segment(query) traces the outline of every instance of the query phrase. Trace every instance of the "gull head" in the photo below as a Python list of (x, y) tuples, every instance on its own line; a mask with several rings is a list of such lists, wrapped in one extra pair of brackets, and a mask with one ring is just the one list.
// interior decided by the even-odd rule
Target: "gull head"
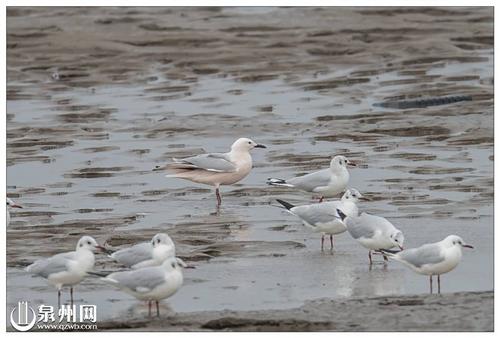
[(167, 259), (162, 263), (162, 267), (168, 272), (169, 271), (175, 271), (173, 270), (181, 271), (183, 266), (184, 267), (187, 266), (182, 260), (176, 257), (171, 257)]
[(89, 250), (93, 252), (95, 252), (98, 250), (105, 252), (106, 250), (104, 247), (100, 246), (94, 238), (90, 236), (85, 236), (81, 237), (77, 244), (76, 250)]
[(395, 247), (399, 247), (402, 251), (403, 250), (404, 238), (404, 236), (402, 232), (398, 230), (395, 230), (390, 236), (390, 238), (392, 242)]
[(446, 240), (442, 241), (444, 242), (446, 246), (450, 247), (453, 246), (457, 246), (462, 247), (469, 248), (473, 249), (473, 246), (465, 243), (465, 241), (460, 237), (456, 235), (450, 235), (444, 239)]
[(369, 199), (363, 196), (357, 189), (353, 188), (348, 188), (342, 197), (342, 200), (345, 201), (351, 201), (355, 203), (359, 201), (360, 200), (369, 200)]
[(174, 246), (174, 244), (170, 237), (167, 234), (163, 233), (158, 233), (152, 238), (151, 243), (154, 249), (154, 247), (157, 247), (162, 245), (173, 246)]
[(248, 138), (239, 138), (239, 139), (235, 141), (231, 147), (231, 151), (239, 151), (237, 152), (243, 151), (247, 152), (254, 148), (266, 148), (266, 146), (261, 144), (258, 144), (252, 140)]
[(22, 206), (17, 204), (11, 199), (7, 197), (6, 200), (6, 204), (8, 207), (15, 208), (23, 208)]
[(346, 157), (341, 155), (337, 155), (331, 160), (330, 164), (330, 168), (333, 170), (337, 170), (342, 168), (346, 168), (349, 166), (355, 166), (357, 165), (353, 162), (349, 161)]

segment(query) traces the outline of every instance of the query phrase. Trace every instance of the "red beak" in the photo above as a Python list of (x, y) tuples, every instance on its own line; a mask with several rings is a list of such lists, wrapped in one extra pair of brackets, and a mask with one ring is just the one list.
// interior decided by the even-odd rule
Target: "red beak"
[(24, 208), (22, 206), (17, 204), (14, 204), (10, 206), (13, 208)]
[(100, 245), (97, 245), (96, 248), (101, 250), (103, 252), (107, 253), (110, 251), (104, 247)]
[(473, 246), (468, 244), (465, 244), (461, 246), (468, 248), (473, 249), (475, 248)]
[(347, 163), (348, 166), (356, 167), (357, 165), (355, 162), (349, 161)]
[(404, 250), (403, 246), (399, 245), (398, 245), (401, 250)]

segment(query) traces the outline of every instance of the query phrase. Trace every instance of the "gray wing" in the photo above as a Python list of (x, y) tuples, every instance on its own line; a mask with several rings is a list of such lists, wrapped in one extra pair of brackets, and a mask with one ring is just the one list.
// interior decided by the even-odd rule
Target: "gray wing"
[(121, 264), (126, 265), (124, 266), (130, 267), (136, 264), (146, 260), (152, 259), (152, 248), (150, 242), (141, 243), (133, 246), (132, 247), (119, 250), (109, 256), (114, 259)]
[(427, 244), (417, 248), (404, 250), (397, 254), (398, 258), (407, 262), (416, 267), (420, 267), (426, 264), (434, 264), (444, 261), (445, 257), (437, 244)]
[(373, 237), (375, 232), (377, 228), (376, 224), (378, 220), (378, 217), (364, 213), (357, 217), (349, 217), (345, 219), (345, 223), (347, 228), (347, 230), (354, 239), (357, 239), (362, 237), (369, 238)]
[(311, 192), (318, 187), (324, 186), (328, 186), (330, 182), (331, 178), (331, 174), (330, 169), (325, 169), (319, 171), (304, 175), (305, 176), (296, 177), (288, 180), (285, 182), (293, 185), (293, 186), (303, 190)]
[(74, 252), (70, 252), (66, 253), (59, 254), (49, 258), (39, 260), (35, 262), (25, 269), (29, 272), (41, 276), (47, 279), (51, 274), (69, 270), (68, 264), (71, 260), (73, 258)]
[(337, 214), (336, 209), (340, 206), (340, 202), (335, 201), (333, 202), (326, 202), (308, 205), (295, 207), (290, 210), (290, 211), (309, 224), (314, 226), (318, 223), (327, 223), (339, 218)]
[(174, 159), (175, 163), (168, 165), (175, 170), (177, 168), (182, 169), (201, 169), (209, 171), (220, 172), (236, 172), (236, 167), (230, 160), (228, 155), (224, 153), (209, 153), (186, 158), (182, 159)]
[(165, 270), (161, 267), (153, 267), (130, 271), (118, 272), (111, 274), (106, 278), (114, 280), (121, 286), (137, 292), (147, 292), (153, 289), (159, 285), (165, 283)]

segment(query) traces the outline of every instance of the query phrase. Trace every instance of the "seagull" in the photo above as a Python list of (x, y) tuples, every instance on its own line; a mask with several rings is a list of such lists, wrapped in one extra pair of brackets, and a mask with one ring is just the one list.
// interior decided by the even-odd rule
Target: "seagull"
[(139, 243), (128, 248), (125, 248), (114, 252), (109, 256), (119, 263), (129, 268), (136, 269), (145, 267), (161, 265), (167, 258), (175, 257), (175, 245), (169, 236), (165, 233), (159, 233), (154, 236), (150, 242)]
[(448, 272), (454, 269), (462, 259), (462, 247), (474, 249), (472, 245), (466, 244), (462, 238), (456, 235), (450, 235), (438, 243), (425, 244), (417, 248), (408, 249), (400, 252), (395, 252), (388, 250), (379, 250), (385, 255), (392, 259), (400, 262), (406, 265), (419, 274), (429, 275), (430, 287), (430, 293), (432, 293), (432, 276), (437, 274), (438, 290), (440, 294), (440, 275)]
[[(345, 224), (350, 235), (362, 245), (369, 250), (369, 254), (368, 254), (370, 265), (372, 264), (371, 250), (390, 249), (394, 247), (398, 247), (403, 251), (404, 236), (402, 232), (396, 228), (386, 219), (382, 217), (363, 213), (358, 216), (349, 216), (341, 210), (337, 208), (337, 212), (341, 219)], [(387, 261), (387, 259), (384, 255), (384, 260)]]
[(287, 180), (278, 178), (268, 178), (267, 184), (275, 186), (281, 186), (294, 188), (308, 192), (316, 193), (320, 195), (320, 202), (322, 202), (325, 197), (334, 197), (345, 190), (347, 186), (350, 176), (346, 166), (356, 166), (356, 164), (350, 161), (345, 156), (338, 155), (333, 158), (330, 163), (330, 168), (318, 171), (301, 176), (293, 178)]
[(285, 207), (289, 212), (302, 220), (304, 225), (310, 228), (315, 232), (321, 232), (321, 249), (323, 252), (324, 242), (324, 235), (329, 234), (330, 236), (331, 250), (333, 250), (333, 235), (339, 234), (344, 232), (347, 230), (345, 224), (339, 219), (339, 215), (337, 213), (337, 209), (341, 209), (348, 216), (358, 216), (358, 208), (356, 204), (359, 200), (367, 200), (357, 189), (351, 188), (346, 190), (340, 201), (335, 201), (298, 206), (295, 206), (283, 200), (277, 199), (277, 201)]
[(101, 279), (107, 283), (115, 286), (138, 299), (148, 301), (149, 311), (149, 316), (151, 316), (151, 304), (154, 300), (156, 304), (157, 316), (160, 317), (159, 308), (159, 301), (173, 295), (179, 290), (183, 283), (183, 275), (181, 267), (185, 267), (185, 263), (181, 260), (175, 257), (170, 257), (163, 262), (160, 266), (148, 267), (141, 268), (129, 271), (114, 272)]
[(21, 205), (17, 204), (11, 199), (7, 197), (6, 199), (7, 201), (7, 227), (10, 223), (10, 208), (23, 208)]
[(70, 286), (71, 304), (73, 307), (73, 286), (78, 284), (84, 279), (87, 274), (94, 266), (95, 260), (94, 253), (97, 249), (104, 251), (105, 249), (97, 243), (95, 239), (89, 236), (82, 236), (78, 242), (75, 251), (57, 254), (51, 257), (38, 260), (26, 267), (26, 271), (33, 274), (47, 279), (49, 283), (57, 288), (58, 292), (58, 307), (60, 307), (61, 290), (63, 286)]
[(215, 186), (217, 201), (217, 207), (220, 207), (222, 201), (219, 190), (220, 185), (231, 185), (241, 180), (248, 175), (252, 167), (252, 158), (249, 151), (254, 148), (266, 148), (266, 145), (258, 144), (249, 138), (240, 138), (233, 143), (229, 152), (225, 153), (208, 153), (182, 159), (173, 158), (174, 162), (166, 165), (166, 169), (174, 173), (165, 176), (168, 177), (179, 178), (189, 180), (193, 182)]

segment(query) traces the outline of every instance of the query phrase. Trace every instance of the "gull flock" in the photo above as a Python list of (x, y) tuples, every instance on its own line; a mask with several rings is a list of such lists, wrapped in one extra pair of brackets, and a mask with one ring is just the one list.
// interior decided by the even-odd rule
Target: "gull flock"
[[(364, 212), (360, 213), (358, 207), (359, 201), (368, 200), (356, 189), (348, 186), (350, 174), (347, 168), (356, 164), (342, 156), (334, 156), (328, 168), (290, 179), (269, 178), (266, 183), (271, 186), (286, 187), (316, 194), (320, 202), (296, 206), (281, 199), (276, 200), (285, 210), (298, 219), (308, 228), (315, 232), (321, 233), (321, 250), (324, 251), (324, 236), (330, 236), (330, 250), (334, 249), (334, 236), (347, 232), (355, 241), (368, 250), (369, 265), (373, 264), (372, 254), (382, 255), (385, 264), (390, 259), (400, 262), (417, 273), (429, 276), (430, 292), (433, 292), (432, 277), (437, 275), (438, 293), (441, 291), (440, 276), (454, 269), (462, 259), (462, 248), (473, 248), (457, 235), (450, 235), (441, 241), (410, 249), (404, 247), (404, 234), (385, 218)], [(89, 275), (99, 276), (102, 281), (127, 293), (139, 300), (148, 302), (150, 316), (153, 302), (156, 306), (156, 315), (160, 315), (159, 302), (175, 294), (183, 284), (183, 268), (191, 267), (175, 256), (175, 244), (167, 233), (158, 233), (150, 241), (117, 250), (113, 250), (100, 245), (93, 237), (85, 236), (80, 238), (74, 251), (59, 254), (38, 260), (25, 268), (28, 273), (44, 278), (57, 289), (59, 307), (61, 303), (61, 291), (63, 287), (69, 287), (71, 304), (73, 304), (73, 288)], [(252, 158), (250, 151), (255, 148), (267, 148), (248, 138), (240, 138), (233, 143), (229, 152), (223, 153), (208, 153), (180, 159), (173, 159), (172, 163), (167, 164), (168, 178), (177, 178), (211, 186), (215, 188), (217, 211), (222, 203), (220, 187), (238, 182), (247, 176), (252, 168)], [(94, 270), (95, 252), (103, 252), (123, 267), (121, 271), (107, 272)], [(20, 206), (7, 197), (7, 225), (10, 220), (9, 208), (20, 208)], [(322, 202), (326, 198), (333, 198), (340, 194), (343, 196), (338, 200)]]

